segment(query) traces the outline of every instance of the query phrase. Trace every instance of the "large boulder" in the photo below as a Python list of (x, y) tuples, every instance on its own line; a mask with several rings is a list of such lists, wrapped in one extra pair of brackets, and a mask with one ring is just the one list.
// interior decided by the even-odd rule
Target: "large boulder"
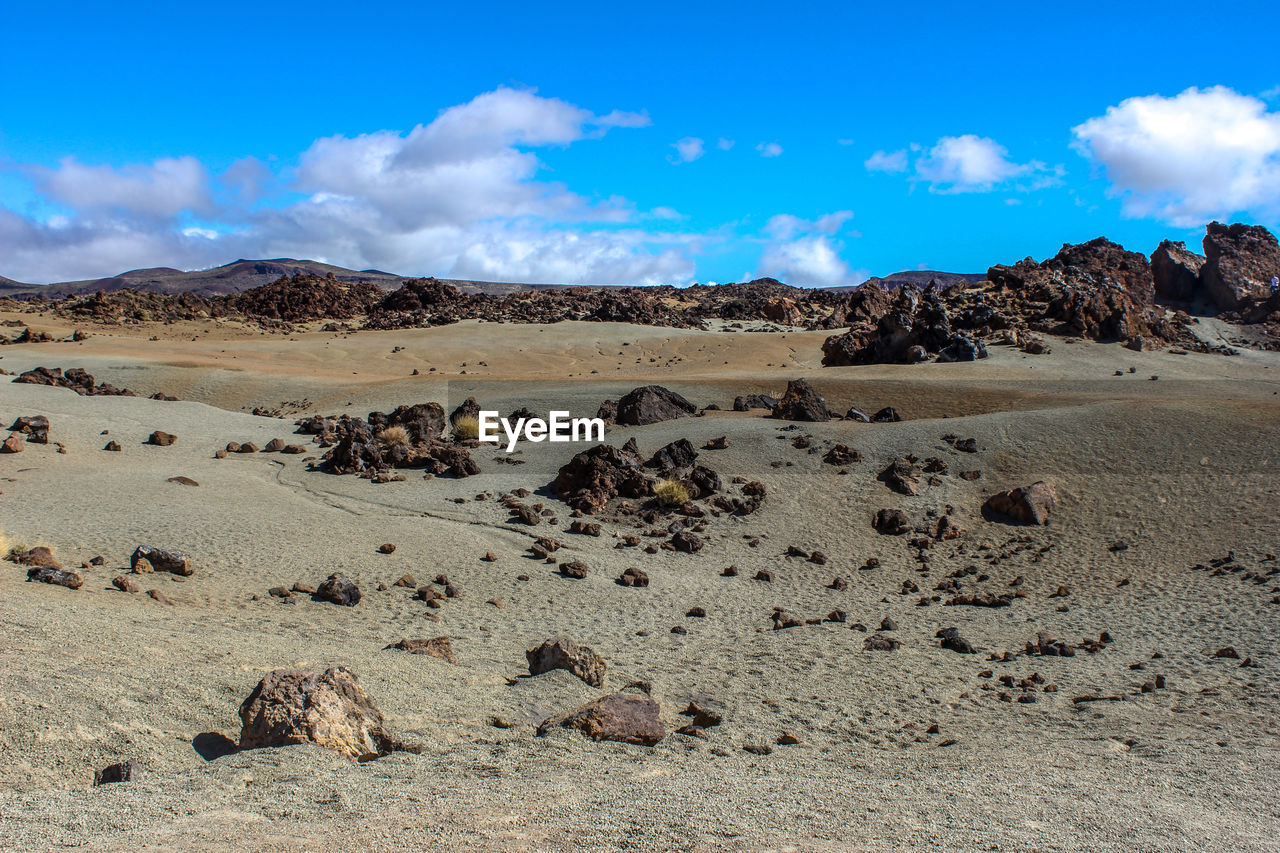
[(617, 408), (616, 422), (622, 425), (645, 425), (688, 416), (696, 412), (697, 407), (679, 394), (657, 385), (650, 385), (634, 389), (618, 401)]
[(1039, 481), (1028, 486), (1019, 487), (993, 495), (984, 503), (984, 510), (1012, 519), (1020, 523), (1042, 525), (1047, 524), (1050, 511), (1057, 506), (1056, 490), (1050, 483)]
[(242, 724), (239, 747), (246, 749), (313, 743), (340, 753), (356, 761), (367, 761), (405, 747), (387, 732), (382, 714), (365, 693), (354, 673), (340, 665), (319, 673), (282, 669), (273, 671), (263, 678), (241, 706), (239, 713)]
[(557, 714), (543, 721), (537, 728), (537, 736), (545, 736), (554, 728), (570, 728), (579, 730), (587, 737), (595, 741), (615, 741), (653, 747), (662, 740), (666, 733), (660, 717), (660, 705), (649, 696), (629, 693), (618, 693), (601, 697), (572, 710)]
[(1275, 236), (1264, 227), (1236, 223), (1225, 225), (1216, 221), (1208, 224), (1203, 242), (1206, 258), (1201, 274), (1206, 294), (1219, 309), (1236, 310), (1251, 302), (1265, 300), (1269, 295), (1271, 278), (1280, 274), (1280, 244)]
[(602, 687), (605, 679), (606, 664), (603, 658), (589, 647), (579, 645), (569, 638), (562, 636), (555, 636), (535, 648), (525, 651), (531, 675), (539, 675), (554, 669), (564, 669), (588, 684), (597, 687)]
[(803, 379), (789, 380), (786, 391), (773, 410), (773, 417), (792, 421), (823, 422), (830, 420), (831, 416), (823, 398)]
[(576, 455), (560, 469), (550, 488), (561, 499), (571, 506), (584, 512), (593, 512), (603, 507), (612, 499), (619, 496), (638, 498), (648, 495), (650, 487), (650, 477), (642, 471), (640, 458), (624, 449), (602, 444)]
[(1191, 303), (1199, 297), (1201, 290), (1200, 272), (1206, 261), (1205, 257), (1188, 250), (1182, 241), (1163, 240), (1152, 253), (1150, 262), (1156, 296), (1162, 299)]
[(361, 600), (362, 594), (357, 585), (339, 573), (334, 573), (318, 586), (315, 595), (316, 599), (343, 606), (353, 607)]
[(654, 468), (665, 474), (677, 469), (687, 468), (693, 465), (698, 455), (689, 440), (682, 438), (665, 446), (658, 451), (645, 463), (646, 467)]

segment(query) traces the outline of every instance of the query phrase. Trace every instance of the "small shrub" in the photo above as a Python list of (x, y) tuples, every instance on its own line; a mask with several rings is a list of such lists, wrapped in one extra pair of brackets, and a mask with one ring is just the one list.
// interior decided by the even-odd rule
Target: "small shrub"
[(463, 415), (458, 417), (452, 424), (452, 431), (453, 435), (456, 440), (473, 440), (478, 439), (479, 433), (479, 417)]
[(672, 507), (681, 506), (691, 499), (690, 490), (678, 480), (664, 479), (655, 484), (653, 488), (654, 493), (658, 500), (663, 506)]
[(389, 448), (393, 447), (406, 446), (409, 444), (409, 437), (405, 428), (401, 426), (396, 425), (387, 427), (378, 434), (378, 438), (382, 445)]

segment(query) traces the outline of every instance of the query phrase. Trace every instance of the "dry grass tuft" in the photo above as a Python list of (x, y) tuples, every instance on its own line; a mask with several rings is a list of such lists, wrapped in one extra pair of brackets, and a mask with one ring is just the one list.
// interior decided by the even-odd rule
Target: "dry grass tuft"
[(479, 419), (475, 416), (468, 416), (464, 415), (457, 418), (452, 425), (452, 434), (456, 440), (473, 440), (478, 439), (479, 433)]
[(378, 435), (378, 439), (383, 446), (389, 448), (394, 447), (407, 446), (409, 443), (409, 436), (406, 429), (401, 426), (395, 425), (384, 428)]
[(672, 507), (681, 506), (691, 499), (690, 491), (684, 484), (676, 480), (665, 479), (659, 481), (654, 485), (653, 490), (655, 495), (663, 506)]

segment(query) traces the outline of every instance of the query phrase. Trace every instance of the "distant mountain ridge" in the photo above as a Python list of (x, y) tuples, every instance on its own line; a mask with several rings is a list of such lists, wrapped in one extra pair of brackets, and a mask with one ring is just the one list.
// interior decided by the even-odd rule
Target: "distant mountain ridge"
[[(351, 283), (364, 281), (389, 291), (398, 289), (403, 282), (422, 277), (401, 275), (373, 269), (358, 271), (310, 260), (278, 258), (255, 260), (240, 259), (222, 266), (191, 272), (163, 267), (132, 270), (108, 277), (41, 285), (22, 283), (0, 276), (0, 296), (24, 297), (41, 295), (54, 298), (126, 289), (169, 294), (189, 293), (203, 298), (244, 292), (285, 277), (306, 274), (325, 277), (331, 274), (338, 281)], [(917, 270), (899, 272), (888, 276), (871, 278), (866, 283), (886, 289), (893, 289), (907, 283), (923, 285), (934, 279), (948, 287), (962, 280), (977, 281), (984, 278), (986, 274), (964, 274)], [(439, 279), (465, 293), (482, 293), (494, 295), (529, 291), (563, 289), (572, 285)], [(856, 285), (830, 288), (834, 293), (854, 290)], [(614, 285), (582, 285), (602, 289), (618, 287)]]

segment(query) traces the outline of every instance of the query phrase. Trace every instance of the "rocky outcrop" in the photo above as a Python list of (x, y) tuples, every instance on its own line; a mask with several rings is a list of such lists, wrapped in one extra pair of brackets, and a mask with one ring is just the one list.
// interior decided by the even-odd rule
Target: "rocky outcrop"
[(666, 733), (660, 717), (660, 705), (646, 694), (618, 693), (596, 699), (572, 710), (557, 714), (543, 721), (537, 728), (537, 736), (545, 736), (557, 727), (575, 729), (594, 741), (614, 741), (652, 747), (661, 741)]
[(323, 319), (348, 319), (365, 313), (384, 296), (384, 291), (375, 285), (364, 282), (341, 282), (331, 274), (323, 278), (314, 274), (300, 273), (290, 277), (285, 275), (271, 283), (218, 299), (229, 310), (256, 318), (294, 323)]
[(1165, 240), (1160, 243), (1152, 254), (1150, 263), (1156, 298), (1181, 302), (1193, 302), (1201, 296), (1200, 272), (1206, 261), (1205, 257), (1188, 250), (1183, 242)]
[(831, 419), (831, 415), (822, 396), (817, 393), (805, 379), (789, 380), (786, 391), (772, 410), (773, 417), (790, 421), (825, 422)]
[(354, 673), (344, 667), (334, 667), (320, 673), (283, 669), (273, 671), (263, 678), (241, 706), (239, 713), (242, 725), (239, 741), (241, 750), (313, 743), (340, 753), (356, 761), (368, 761), (405, 747), (387, 731), (382, 714), (366, 694)]
[(95, 384), (94, 376), (79, 368), (70, 368), (64, 373), (61, 368), (49, 368), (41, 366), (24, 372), (12, 381), (22, 384), (32, 384), (67, 388), (83, 396), (137, 396), (129, 389), (120, 389), (108, 383)]
[(568, 637), (556, 636), (544, 642), (537, 647), (526, 651), (530, 674), (536, 676), (555, 669), (564, 669), (593, 687), (602, 687), (605, 680), (606, 664), (603, 658), (588, 646), (580, 646)]
[(1207, 227), (1203, 243), (1206, 259), (1201, 272), (1205, 293), (1215, 306), (1223, 310), (1237, 310), (1252, 302), (1262, 301), (1270, 297), (1270, 281), (1273, 276), (1280, 276), (1280, 245), (1275, 236), (1264, 227), (1234, 223), (1230, 225), (1212, 221)]
[(643, 497), (649, 493), (652, 480), (641, 468), (641, 461), (638, 457), (613, 446), (601, 444), (576, 455), (560, 469), (550, 488), (554, 494), (574, 508), (586, 512), (595, 512), (617, 497)]
[(645, 425), (689, 416), (697, 411), (697, 407), (679, 394), (656, 384), (635, 389), (620, 399), (617, 405), (616, 423), (623, 425)]

